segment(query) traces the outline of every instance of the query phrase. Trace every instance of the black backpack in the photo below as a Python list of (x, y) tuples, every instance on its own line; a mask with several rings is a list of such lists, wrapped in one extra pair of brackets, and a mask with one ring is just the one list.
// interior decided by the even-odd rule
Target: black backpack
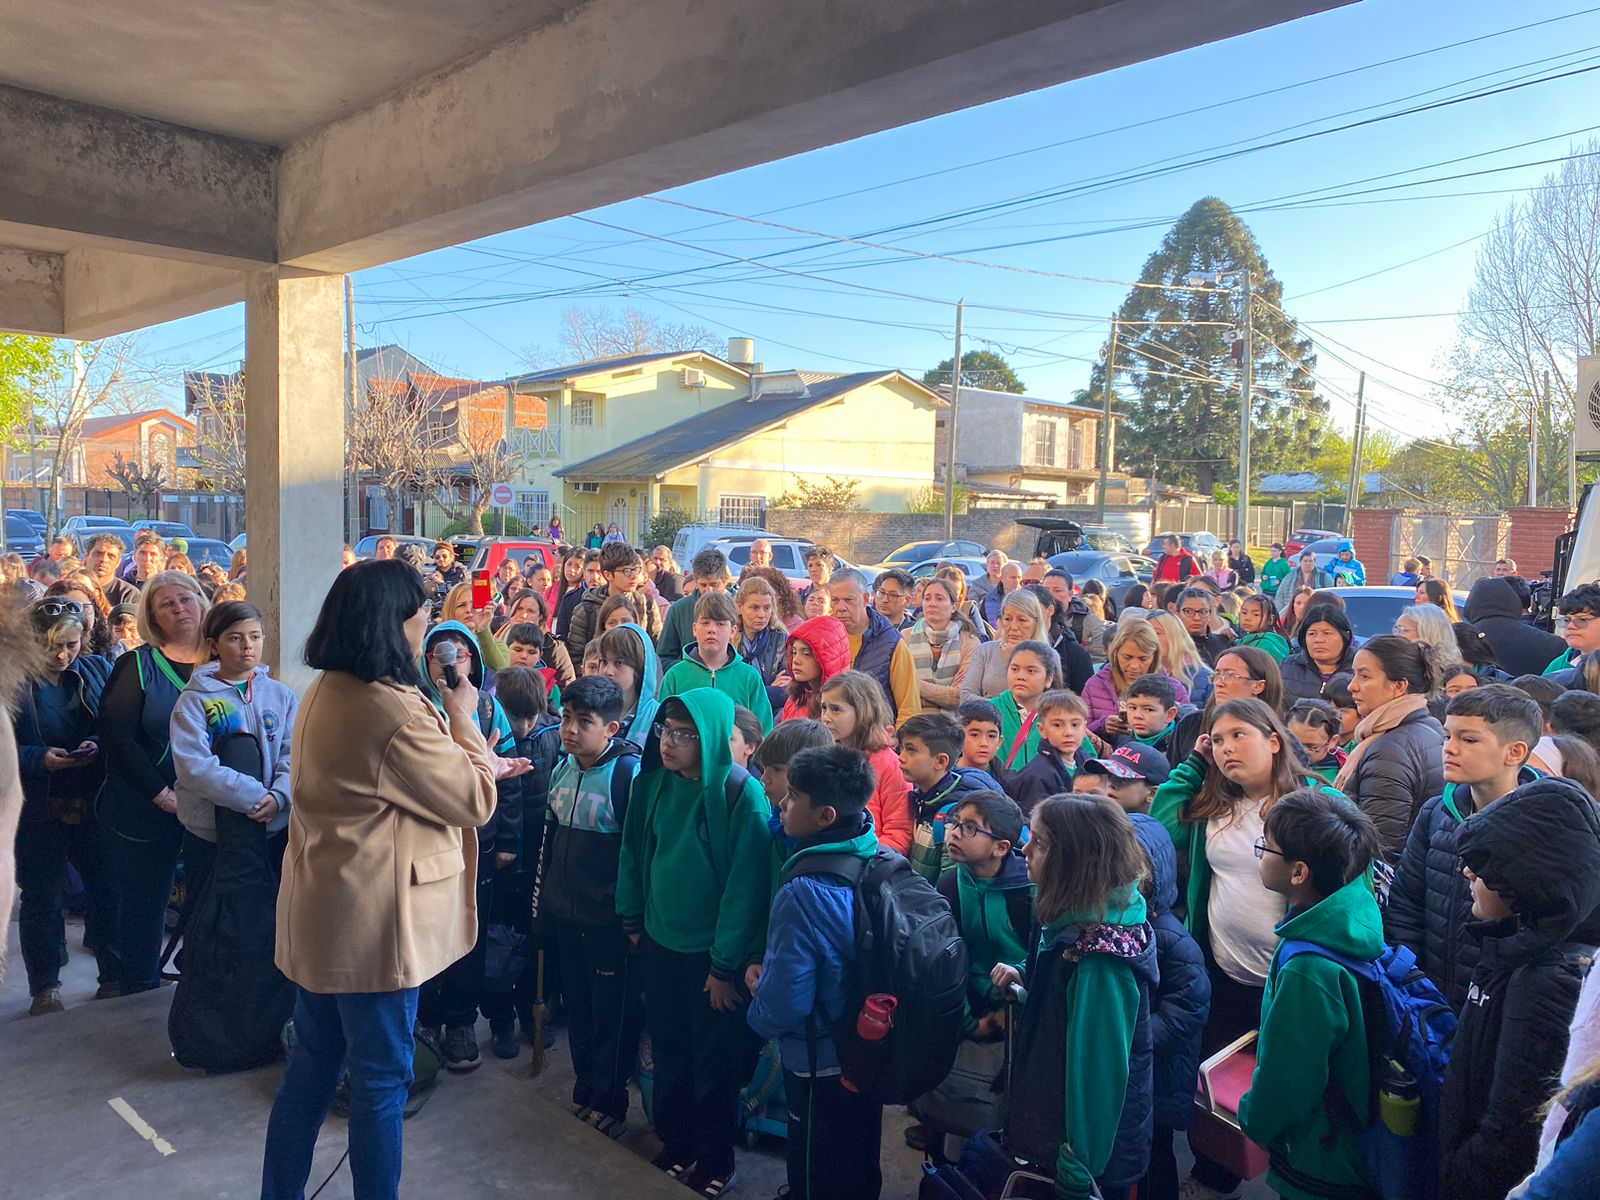
[[(793, 873), (836, 876), (851, 884), (854, 894), (856, 953), (841, 1019), (828, 1023), (845, 1080), (859, 1092), (885, 1104), (905, 1104), (931, 1090), (949, 1074), (962, 1038), (968, 966), (967, 950), (959, 927), (945, 899), (899, 853), (881, 848), (872, 860), (845, 853), (807, 854)], [(876, 993), (892, 994), (899, 1000), (890, 1034), (882, 1041), (865, 1041), (857, 1034), (857, 1018), (866, 997)], [(808, 1018), (808, 1034), (816, 1028)]]

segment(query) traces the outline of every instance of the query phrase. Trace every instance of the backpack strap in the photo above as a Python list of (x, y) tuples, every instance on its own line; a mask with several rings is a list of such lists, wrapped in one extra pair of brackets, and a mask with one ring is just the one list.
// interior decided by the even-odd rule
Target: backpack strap
[(1373, 983), (1378, 983), (1383, 970), (1376, 961), (1357, 960), (1311, 942), (1291, 939), (1282, 942), (1279, 951), (1279, 961), (1284, 964), (1299, 954), (1310, 953), (1332, 961), (1358, 977)]
[(832, 852), (804, 856), (791, 873), (791, 878), (803, 875), (830, 875), (840, 877), (853, 888), (858, 888), (876, 859), (864, 859), (858, 855), (845, 852)]
[(744, 767), (736, 763), (730, 765), (725, 781), (724, 788), (728, 811), (730, 816), (737, 807), (746, 782), (751, 778), (750, 772)]

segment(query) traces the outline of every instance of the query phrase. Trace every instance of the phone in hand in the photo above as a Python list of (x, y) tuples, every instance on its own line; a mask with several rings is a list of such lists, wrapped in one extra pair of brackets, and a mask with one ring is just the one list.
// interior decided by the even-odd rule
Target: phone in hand
[(69, 758), (78, 759), (85, 759), (93, 757), (98, 754), (98, 748), (94, 746), (90, 746), (71, 750), (66, 752)]
[(490, 608), (492, 601), (492, 593), (490, 579), (488, 572), (478, 572), (473, 575), (471, 596), (473, 610), (480, 610)]

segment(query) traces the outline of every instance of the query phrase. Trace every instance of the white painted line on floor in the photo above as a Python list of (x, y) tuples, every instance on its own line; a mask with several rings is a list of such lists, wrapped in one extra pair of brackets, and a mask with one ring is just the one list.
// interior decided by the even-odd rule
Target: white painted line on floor
[(151, 1142), (160, 1154), (165, 1157), (175, 1153), (175, 1147), (159, 1136), (153, 1128), (124, 1100), (120, 1096), (109, 1099), (108, 1104), (113, 1110), (144, 1139)]

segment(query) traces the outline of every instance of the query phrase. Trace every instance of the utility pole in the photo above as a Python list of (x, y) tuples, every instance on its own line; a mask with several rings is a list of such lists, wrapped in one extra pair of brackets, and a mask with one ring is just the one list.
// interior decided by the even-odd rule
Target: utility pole
[(1251, 275), (1247, 269), (1243, 274), (1243, 333), (1240, 443), (1237, 536), (1243, 547), (1249, 547), (1250, 444), (1253, 379), (1253, 352)]
[(346, 327), (347, 353), (345, 421), (344, 439), (346, 468), (345, 513), (346, 537), (348, 544), (354, 545), (359, 539), (359, 502), (357, 497), (358, 471), (350, 450), (354, 418), (356, 409), (357, 371), (354, 310), (353, 277), (346, 274), (345, 298), (347, 313)]
[(1103, 392), (1103, 412), (1099, 443), (1099, 484), (1097, 492), (1098, 523), (1104, 527), (1106, 520), (1106, 494), (1108, 478), (1113, 386), (1119, 323), (1114, 314), (1111, 321), (1111, 334), (1106, 356)]
[(1353, 536), (1353, 516), (1360, 494), (1365, 412), (1364, 399), (1365, 371), (1358, 376), (1356, 404), (1356, 423), (1352, 438), (1352, 461), (1348, 487), (1344, 531), (1347, 536)]
[[(1530, 391), (1529, 400), (1529, 484), (1528, 503), (1531, 508), (1538, 505), (1538, 463), (1540, 398)], [(1548, 405), (1550, 383), (1548, 370), (1543, 374), (1543, 404)]]
[(954, 515), (957, 424), (961, 381), (963, 321), (964, 315), (964, 300), (958, 300), (956, 307), (956, 318), (949, 414), (947, 422), (947, 438), (945, 462), (945, 539), (949, 541), (954, 539)]

